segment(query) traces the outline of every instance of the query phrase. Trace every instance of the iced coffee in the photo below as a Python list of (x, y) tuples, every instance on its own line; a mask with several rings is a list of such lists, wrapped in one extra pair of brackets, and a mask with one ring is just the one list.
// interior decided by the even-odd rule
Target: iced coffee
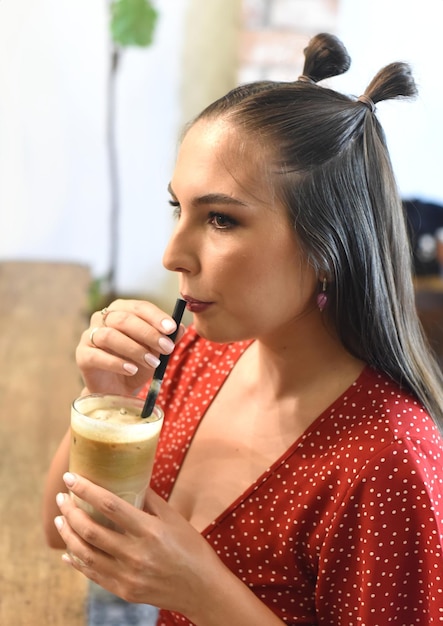
[[(149, 418), (140, 418), (144, 403), (141, 399), (128, 396), (106, 395), (95, 394), (76, 399), (72, 405), (71, 422), (70, 471), (78, 474), (107, 489), (138, 508), (142, 508), (146, 489), (150, 481), (156, 448), (163, 420), (163, 411), (157, 405)], [(87, 503), (75, 497), (77, 504), (103, 525), (112, 527), (112, 523)]]

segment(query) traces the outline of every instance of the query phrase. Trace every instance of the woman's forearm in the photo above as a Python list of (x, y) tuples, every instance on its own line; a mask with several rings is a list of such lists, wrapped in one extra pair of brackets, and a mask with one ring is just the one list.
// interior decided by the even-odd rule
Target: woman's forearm
[(60, 492), (66, 492), (66, 487), (62, 478), (63, 474), (68, 470), (69, 460), (70, 430), (68, 429), (57, 450), (54, 456), (47, 475), (45, 483), (43, 501), (43, 524), (46, 540), (50, 547), (64, 549), (65, 545), (54, 525), (54, 519), (60, 512), (55, 500), (56, 494)]
[[(43, 502), (43, 524), (46, 541), (50, 547), (55, 548), (64, 549), (65, 545), (62, 540), (54, 525), (54, 519), (60, 512), (55, 500), (57, 493), (66, 491), (66, 487), (62, 478), (63, 474), (68, 471), (69, 461), (70, 435), (70, 429), (68, 428), (53, 458), (48, 471), (44, 487)], [(87, 387), (84, 387), (79, 395), (83, 396), (91, 393)]]

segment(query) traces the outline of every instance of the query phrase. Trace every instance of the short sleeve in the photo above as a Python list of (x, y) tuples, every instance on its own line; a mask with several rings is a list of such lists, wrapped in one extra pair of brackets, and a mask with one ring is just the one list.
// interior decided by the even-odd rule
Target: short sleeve
[(368, 462), (350, 487), (331, 524), (321, 550), (316, 595), (318, 623), (330, 626), (348, 626), (352, 624), (364, 624), (373, 626), (389, 624), (426, 626), (443, 623), (443, 558), (440, 539), (438, 516), (415, 459), (411, 458), (410, 450), (398, 440)]

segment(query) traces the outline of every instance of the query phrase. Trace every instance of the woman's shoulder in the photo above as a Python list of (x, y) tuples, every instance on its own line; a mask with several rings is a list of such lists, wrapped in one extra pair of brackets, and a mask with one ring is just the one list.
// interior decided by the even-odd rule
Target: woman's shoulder
[(425, 457), (436, 460), (439, 467), (443, 468), (443, 439), (434, 421), (428, 412), (412, 393), (385, 374), (367, 366), (355, 382), (320, 419), (322, 425), (317, 424), (312, 433), (308, 433), (308, 440), (320, 432), (323, 438), (331, 442), (335, 450), (340, 449), (346, 450), (349, 458), (368, 459), (386, 453), (396, 454), (399, 447), (418, 462)]
[(438, 434), (438, 430), (428, 411), (411, 391), (394, 380), (385, 373), (367, 367), (364, 371), (360, 383), (360, 392), (363, 397), (368, 414), (380, 418), (392, 432), (395, 438), (407, 438), (414, 437), (417, 432), (421, 436), (425, 433)]
[(337, 493), (345, 494), (366, 484), (375, 489), (388, 482), (393, 486), (399, 481), (418, 480), (432, 499), (443, 489), (443, 439), (430, 415), (413, 395), (385, 374), (366, 367), (357, 380), (351, 386), (309, 429), (298, 444), (296, 463), (317, 475), (327, 475), (333, 484), (337, 485)]
[(411, 449), (432, 449), (443, 455), (443, 440), (432, 418), (423, 406), (409, 390), (402, 387), (385, 374), (366, 366), (355, 382), (321, 415), (317, 419), (306, 432), (300, 443), (304, 450), (329, 449), (333, 451), (346, 450), (350, 458), (368, 458), (382, 449), (396, 447), (401, 442)]

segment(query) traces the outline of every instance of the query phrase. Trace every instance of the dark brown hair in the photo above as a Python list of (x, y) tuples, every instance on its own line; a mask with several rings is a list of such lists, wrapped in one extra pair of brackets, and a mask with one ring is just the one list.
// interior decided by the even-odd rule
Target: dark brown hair
[(319, 277), (327, 275), (329, 279), (329, 302), (327, 311), (344, 345), (352, 354), (385, 373), (415, 394), (443, 430), (443, 377), (425, 338), (416, 310), (412, 277), (411, 254), (402, 205), (393, 172), (383, 130), (370, 104), (389, 99), (406, 98), (416, 95), (416, 87), (408, 64), (398, 62), (381, 69), (365, 90), (366, 102), (315, 83), (348, 70), (350, 59), (342, 43), (333, 35), (321, 34), (313, 38), (305, 50), (304, 79), (289, 83), (264, 81), (239, 86), (206, 108), (196, 120), (223, 116), (237, 127), (241, 136), (260, 137), (261, 144), (267, 146), (272, 157), (271, 174), (276, 193), (287, 207), (302, 246)]

